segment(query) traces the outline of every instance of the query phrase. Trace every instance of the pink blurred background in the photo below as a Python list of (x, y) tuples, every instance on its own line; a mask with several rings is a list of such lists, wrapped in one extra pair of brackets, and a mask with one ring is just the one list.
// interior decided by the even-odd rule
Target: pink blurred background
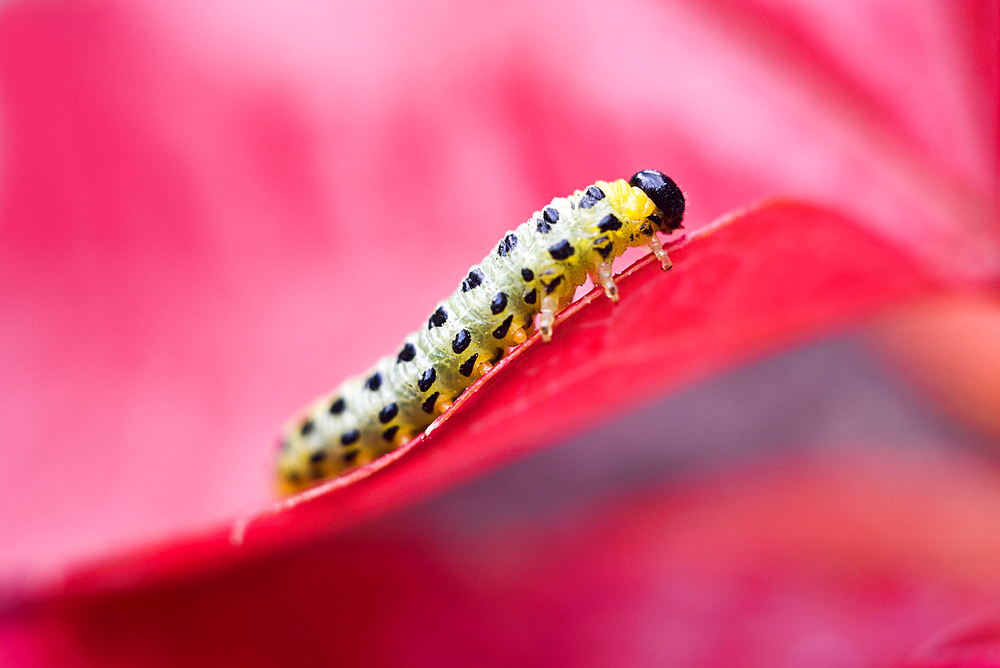
[[(671, 174), (687, 193), (689, 230), (768, 195), (789, 195), (837, 208), (919, 259), (927, 272), (962, 290), (994, 284), (1000, 272), (997, 226), (997, 7), (989, 2), (717, 2), (459, 3), (175, 2), (6, 2), (0, 9), (0, 455), (0, 580), (12, 591), (47, 581), (80, 561), (223, 522), (271, 499), (270, 466), (276, 429), (293, 410), (394, 347), (499, 236), (554, 196), (651, 166)], [(471, 549), (452, 535), (487, 526), (556, 525), (594, 503), (689, 481), (731, 480), (792, 461), (914, 462), (917, 478), (930, 469), (983, 480), (984, 499), (996, 492), (989, 398), (963, 423), (961, 387), (948, 414), (867, 347), (874, 336), (932, 385), (956, 367), (920, 363), (942, 355), (914, 345), (934, 313), (883, 322), (879, 330), (830, 341), (737, 371), (624, 420), (613, 456), (600, 431), (414, 509), (403, 521), (455, 550)], [(934, 603), (929, 629), (982, 596), (950, 593)], [(995, 331), (995, 301), (973, 307), (973, 331)], [(674, 434), (670, 444), (641, 438), (637, 424)], [(988, 336), (978, 360), (998, 359)], [(995, 397), (988, 377), (971, 391)]]

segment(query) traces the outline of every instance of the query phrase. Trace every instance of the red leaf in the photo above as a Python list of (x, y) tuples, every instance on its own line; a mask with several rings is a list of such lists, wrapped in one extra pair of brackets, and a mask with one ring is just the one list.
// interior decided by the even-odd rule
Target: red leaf
[(936, 288), (907, 258), (835, 213), (792, 202), (771, 202), (694, 236), (685, 247), (672, 251), (675, 269), (665, 274), (651, 256), (639, 261), (619, 278), (621, 302), (616, 306), (595, 290), (561, 314), (552, 344), (534, 337), (468, 391), (424, 436), (354, 473), (325, 484), (222, 531), (131, 558), (120, 558), (70, 577), (65, 591), (88, 591), (135, 586), (169, 576), (245, 559), (248, 555), (356, 524), (495, 466), (633, 406), (637, 399), (655, 396), (738, 361), (838, 327), (882, 309), (930, 294)]
[(800, 2), (628, 3), (609, 21), (606, 6), (551, 0), (512, 8), (481, 4), (457, 14), (446, 1), (439, 6), (188, 2), (130, 3), (111, 0), (97, 3), (8, 2), (0, 6), (0, 149), (0, 375), (3, 381), (0, 506), (17, 509), (4, 518), (0, 570), (11, 578), (42, 578), (71, 561), (212, 523), (263, 500), (272, 435), (288, 413), (393, 347), (498, 236), (556, 194), (648, 166), (666, 170), (690, 195), (690, 229), (769, 194), (788, 193), (836, 208), (947, 274), (997, 277), (996, 3), (931, 1), (915, 6)]
[[(371, 524), (371, 518), (729, 364), (936, 289), (922, 274), (987, 281), (997, 278), (997, 9), (990, 2), (836, 3), (781, 1), (584, 4), (556, 0), (519, 6), (382, 3), (132, 3), (5, 3), (0, 10), (0, 374), (3, 378), (0, 576), (45, 579), (69, 560), (212, 522), (263, 498), (267, 440), (286, 413), (395, 344), (489, 243), (550, 196), (647, 166), (666, 169), (689, 194), (691, 229), (762, 195), (787, 192), (833, 208), (905, 250), (899, 255), (828, 213), (792, 204), (764, 210), (678, 252), (671, 276), (643, 268), (624, 281), (625, 301), (614, 310), (602, 299), (566, 318), (553, 345), (527, 347), (475, 391), (429, 438), (292, 508), (252, 519), (239, 550), (230, 545), (228, 528), (104, 562), (71, 578), (67, 595), (34, 602), (0, 620), (0, 662), (129, 664), (321, 661), (332, 656), (391, 663), (434, 656), (465, 663), (619, 659), (644, 633), (672, 664), (691, 647), (664, 625), (679, 619), (704, 632), (714, 663), (807, 664), (818, 646), (845, 663), (894, 661), (930, 631), (997, 594), (985, 565), (997, 563), (990, 466), (959, 474), (901, 458), (836, 502), (824, 463), (800, 473), (813, 487), (765, 480), (790, 493), (756, 506), (715, 487), (695, 492), (704, 504), (722, 499), (716, 516), (678, 523), (663, 495), (611, 505), (557, 548), (524, 532), (501, 536), (467, 570), (452, 569), (397, 524)], [(931, 372), (953, 376), (956, 352), (971, 370), (996, 346), (980, 328), (973, 352), (959, 328), (931, 326), (923, 336), (955, 338), (939, 348)], [(804, 607), (853, 628), (862, 659), (821, 635), (784, 636)], [(786, 562), (745, 549), (760, 526)], [(717, 569), (706, 581), (673, 577), (676, 564)], [(952, 398), (991, 407), (995, 383)], [(659, 607), (664, 581), (678, 593), (668, 616)], [(980, 501), (958, 509), (947, 504), (974, 489)], [(526, 568), (502, 577), (512, 552)], [(865, 568), (824, 571), (857, 557)], [(660, 549), (687, 535), (686, 552)], [(915, 565), (926, 565), (928, 577), (907, 579)], [(910, 483), (904, 491), (886, 483), (894, 474)], [(873, 543), (891, 558), (868, 560)], [(946, 585), (967, 582), (965, 599)]]
[(1000, 552), (996, 472), (973, 470), (946, 459), (918, 460), (909, 454), (854, 461), (857, 457), (794, 460), (777, 467), (768, 464), (734, 479), (724, 475), (598, 503), (555, 527), (525, 521), (496, 532), (451, 537), (448, 552), (415, 522), (399, 518), (359, 528), (263, 559), (252, 559), (220, 573), (204, 573), (185, 581), (135, 585), (121, 592), (63, 596), (0, 618), (0, 647), (8, 658), (29, 657), (32, 665), (261, 665), (318, 664), (389, 666), (435, 664), (499, 666), (517, 664), (658, 665), (663, 657), (698, 666), (772, 665), (783, 656), (798, 665), (892, 665), (953, 619), (997, 596), (994, 562)]

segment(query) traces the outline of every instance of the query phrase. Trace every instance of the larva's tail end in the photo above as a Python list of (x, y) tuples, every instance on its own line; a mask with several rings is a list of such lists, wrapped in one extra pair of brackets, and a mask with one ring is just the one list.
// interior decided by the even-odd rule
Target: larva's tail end
[(305, 472), (293, 470), (280, 470), (277, 475), (275, 481), (275, 487), (279, 496), (284, 497), (293, 495), (305, 489), (309, 486), (309, 482)]
[(305, 486), (298, 484), (294, 484), (284, 477), (278, 477), (275, 487), (277, 496), (282, 498), (294, 495), (305, 489)]
[(680, 189), (672, 179), (657, 170), (647, 169), (636, 173), (629, 181), (629, 185), (641, 189), (656, 205), (662, 212), (664, 216), (662, 226), (664, 231), (671, 232), (681, 227), (686, 203), (684, 196)]
[(284, 436), (279, 439), (275, 470), (276, 474), (274, 482), (277, 493), (282, 497), (296, 494), (315, 484), (310, 459), (304, 456), (301, 444), (294, 434), (287, 429)]

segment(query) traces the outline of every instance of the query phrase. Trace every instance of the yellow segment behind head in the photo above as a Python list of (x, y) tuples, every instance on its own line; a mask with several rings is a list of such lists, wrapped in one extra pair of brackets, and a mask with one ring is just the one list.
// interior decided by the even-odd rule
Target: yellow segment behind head
[(610, 183), (599, 181), (595, 184), (605, 193), (608, 203), (620, 217), (636, 221), (644, 219), (656, 212), (657, 207), (643, 190), (637, 187), (630, 186), (625, 180), (620, 179)]

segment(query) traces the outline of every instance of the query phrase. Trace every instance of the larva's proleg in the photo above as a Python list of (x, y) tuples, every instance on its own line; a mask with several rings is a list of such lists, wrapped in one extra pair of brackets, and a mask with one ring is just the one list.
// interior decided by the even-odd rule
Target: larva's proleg
[(602, 261), (596, 263), (594, 273), (592, 280), (594, 284), (603, 287), (606, 296), (614, 302), (617, 303), (619, 299), (617, 287), (613, 279), (612, 261)]
[(666, 271), (672, 268), (673, 264), (656, 235), (654, 234), (649, 235), (648, 244), (651, 250), (658, 259), (660, 260), (662, 269)]
[(555, 316), (571, 301), (575, 291), (589, 275), (611, 300), (619, 301), (611, 263), (630, 246), (649, 246), (666, 270), (672, 265), (655, 232), (671, 233), (681, 226), (686, 199), (672, 180), (657, 170), (643, 170), (627, 181), (599, 182), (566, 198), (557, 198), (503, 238), (479, 264), (471, 268), (454, 293), (434, 308), (425, 323), (396, 350), (363, 375), (349, 379), (288, 423), (281, 441), (277, 473), (283, 492), (295, 492), (381, 456), (422, 432), (464, 389), (495, 365), (511, 347), (524, 342), (536, 326), (544, 340), (550, 340)]

